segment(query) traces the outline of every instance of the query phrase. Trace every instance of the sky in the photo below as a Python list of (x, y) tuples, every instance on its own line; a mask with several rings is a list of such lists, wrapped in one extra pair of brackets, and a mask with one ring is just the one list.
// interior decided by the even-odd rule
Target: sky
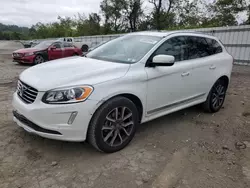
[[(38, 22), (47, 23), (51, 22), (56, 21), (58, 16), (62, 16), (63, 17), (67, 16), (72, 17), (79, 13), (83, 13), (87, 16), (88, 14), (93, 12), (98, 13), (100, 12), (100, 2), (103, 0), (0, 0), (1, 7), (0, 10), (0, 23), (7, 24), (12, 24), (20, 26), (25, 26), (30, 27)], [(238, 21), (241, 22), (246, 17), (245, 12), (238, 17)], [(144, 10), (150, 8), (148, 4), (144, 8)], [(205, 0), (208, 1), (213, 1), (211, 0)], [(249, 2), (250, 0), (246, 0)]]
[(29, 27), (37, 22), (41, 22), (45, 23), (52, 22), (56, 20), (58, 15), (63, 16), (68, 16), (72, 17), (78, 13), (83, 13), (87, 15), (92, 12), (98, 13), (100, 10), (100, 4), (101, 0), (0, 0), (1, 7), (0, 10), (0, 23), (7, 24), (14, 24), (20, 26), (27, 26)]

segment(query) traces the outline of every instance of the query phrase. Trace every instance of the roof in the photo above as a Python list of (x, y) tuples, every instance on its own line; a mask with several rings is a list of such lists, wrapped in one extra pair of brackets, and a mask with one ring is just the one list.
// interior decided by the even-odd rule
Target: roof
[(205, 33), (193, 31), (183, 31), (179, 30), (177, 31), (146, 31), (138, 32), (130, 33), (130, 35), (147, 35), (161, 37), (165, 37), (172, 34), (187, 34), (199, 36), (206, 36), (212, 38), (216, 38), (213, 36)]
[(148, 35), (153, 36), (164, 37), (172, 33), (173, 32), (169, 32), (155, 31), (142, 31), (140, 32), (134, 32), (129, 34), (132, 35)]

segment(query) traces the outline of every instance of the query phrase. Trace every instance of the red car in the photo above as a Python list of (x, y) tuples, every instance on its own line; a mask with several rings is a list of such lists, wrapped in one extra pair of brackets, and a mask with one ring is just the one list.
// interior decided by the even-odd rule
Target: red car
[(39, 64), (47, 61), (77, 55), (82, 55), (82, 51), (81, 49), (74, 46), (73, 44), (65, 42), (55, 41), (44, 41), (31, 48), (27, 48), (21, 49), (14, 51), (12, 55), (14, 63), (15, 62), (17, 62), (21, 64)]

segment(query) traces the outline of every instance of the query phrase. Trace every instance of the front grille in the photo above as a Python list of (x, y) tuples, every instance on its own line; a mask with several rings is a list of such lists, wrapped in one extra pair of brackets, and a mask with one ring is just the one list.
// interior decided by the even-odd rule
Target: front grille
[(34, 102), (37, 96), (38, 92), (38, 90), (26, 84), (19, 80), (18, 79), (17, 89), (17, 93), (18, 95), (25, 103), (30, 104)]
[(21, 53), (13, 53), (13, 57), (19, 58), (17, 57), (22, 57), (24, 55)]
[(53, 134), (62, 135), (62, 134), (56, 131), (52, 130), (45, 129), (35, 124), (22, 115), (17, 112), (18, 111), (13, 111), (13, 116), (21, 122), (27, 126), (39, 132)]

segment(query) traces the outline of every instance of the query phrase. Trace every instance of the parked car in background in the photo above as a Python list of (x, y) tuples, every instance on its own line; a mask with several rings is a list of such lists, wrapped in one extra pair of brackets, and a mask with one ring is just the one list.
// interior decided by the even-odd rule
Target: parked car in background
[(23, 48), (30, 48), (36, 45), (42, 41), (35, 40), (31, 40), (33, 41), (17, 41), (23, 44), (22, 45), (25, 47)]
[(72, 44), (82, 49), (83, 54), (86, 54), (91, 50), (95, 48), (101, 44), (108, 41), (105, 41), (99, 42), (95, 41), (83, 40), (71, 37), (65, 37), (63, 38), (59, 38), (58, 41), (67, 42)]
[(58, 41), (50, 40), (46, 41), (43, 41), (31, 48), (27, 48), (21, 49), (14, 51), (12, 55), (14, 63), (15, 62), (17, 62), (21, 64), (38, 64), (42, 63), (46, 61), (62, 58), (71, 56), (82, 55), (82, 50), (79, 48), (70, 43)]
[(89, 43), (77, 41), (74, 41), (76, 40), (72, 37), (66, 37), (62, 38), (59, 38), (58, 41), (60, 41), (70, 43), (78, 47), (79, 49), (80, 47), (83, 53), (87, 53), (89, 50), (90, 46), (92, 46), (92, 42), (87, 42)]
[(202, 104), (205, 110), (212, 113), (219, 111), (223, 105), (230, 80), (233, 63), (233, 58), (226, 50), (222, 43), (215, 37), (198, 33), (186, 32), (140, 32), (126, 35), (106, 43), (91, 51), (84, 57), (57, 60), (52, 63), (46, 63), (27, 69), (20, 75), (16, 92), (13, 97), (14, 121), (27, 131), (47, 138), (71, 141), (87, 141), (97, 149), (104, 152), (115, 152), (127, 146), (133, 138), (138, 124), (143, 123), (176, 111), (198, 104)]

